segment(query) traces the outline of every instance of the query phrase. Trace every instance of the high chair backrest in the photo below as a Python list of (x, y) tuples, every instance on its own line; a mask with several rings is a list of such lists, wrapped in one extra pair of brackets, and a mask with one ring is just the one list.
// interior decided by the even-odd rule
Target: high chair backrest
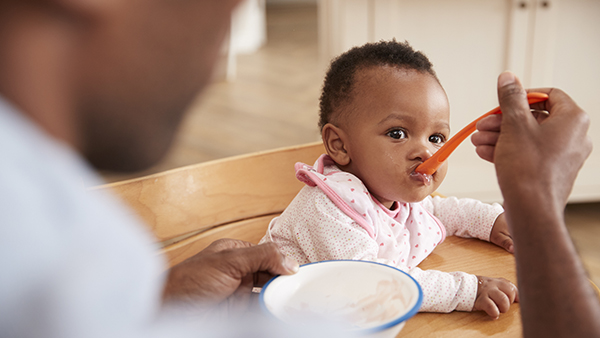
[(202, 163), (171, 170), (140, 178), (105, 185), (96, 189), (112, 189), (148, 224), (158, 241), (162, 243), (164, 252), (172, 266), (194, 255), (218, 238), (234, 238), (256, 243), (262, 238), (271, 219), (283, 211), (304, 185), (295, 178), (294, 163), (299, 162), (313, 164), (319, 156), (325, 152), (322, 141), (308, 144), (249, 154)]

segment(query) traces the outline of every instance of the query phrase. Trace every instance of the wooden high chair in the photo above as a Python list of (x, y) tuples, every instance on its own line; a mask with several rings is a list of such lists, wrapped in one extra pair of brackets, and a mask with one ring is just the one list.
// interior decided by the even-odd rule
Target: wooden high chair
[[(180, 168), (136, 179), (106, 185), (98, 189), (111, 189), (125, 201), (146, 222), (163, 246), (162, 251), (172, 266), (194, 255), (218, 238), (234, 238), (256, 243), (262, 238), (271, 219), (282, 212), (304, 185), (295, 178), (294, 163), (301, 162), (312, 164), (325, 151), (321, 142), (233, 157)], [(518, 337), (522, 334), (518, 304), (513, 304), (509, 312), (500, 316), (498, 320), (491, 320), (484, 312), (453, 312), (448, 314), (420, 313), (408, 321), (400, 333), (401, 337)], [(516, 284), (516, 273), (513, 256), (495, 245), (478, 240), (449, 237), (418, 267), (446, 271), (460, 271), (492, 277), (503, 277)]]

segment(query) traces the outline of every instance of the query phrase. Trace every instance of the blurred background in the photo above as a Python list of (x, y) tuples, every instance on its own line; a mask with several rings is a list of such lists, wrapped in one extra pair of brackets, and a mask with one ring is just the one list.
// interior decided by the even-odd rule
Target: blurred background
[[(451, 108), (451, 127), (453, 134), (480, 115), (498, 105), (495, 86), (498, 74), (505, 70), (513, 70), (527, 87), (559, 87), (568, 92), (592, 117), (590, 133), (596, 148), (578, 176), (566, 213), (569, 229), (592, 278), (600, 286), (600, 135), (600, 19), (600, 0), (314, 0), (245, 0), (233, 15), (230, 36), (225, 44), (214, 82), (190, 107), (172, 148), (164, 160), (149, 170), (128, 176), (105, 173), (104, 178), (110, 182), (142, 176), (204, 161), (321, 140), (317, 127), (318, 103), (323, 77), (331, 58), (354, 46), (383, 39), (405, 40), (429, 56), (449, 97)], [(460, 197), (469, 197), (488, 202), (503, 202), (492, 165), (478, 159), (468, 140), (451, 156), (448, 176), (440, 188), (442, 194)]]

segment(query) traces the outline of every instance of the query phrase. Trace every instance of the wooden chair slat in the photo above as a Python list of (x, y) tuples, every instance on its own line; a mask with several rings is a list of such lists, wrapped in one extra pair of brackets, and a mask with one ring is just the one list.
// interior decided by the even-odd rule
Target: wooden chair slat
[(304, 184), (295, 178), (294, 165), (297, 161), (311, 164), (325, 151), (321, 141), (309, 144), (240, 156), (188, 166), (137, 179), (114, 183), (99, 188), (113, 190), (142, 217), (160, 242), (189, 233), (245, 219), (278, 213), (284, 210)]
[(200, 252), (217, 239), (225, 238), (238, 239), (257, 244), (265, 234), (270, 221), (280, 214), (273, 214), (240, 221), (224, 225), (193, 235), (179, 242), (167, 246), (163, 248), (162, 252), (167, 258), (169, 266), (173, 266)]

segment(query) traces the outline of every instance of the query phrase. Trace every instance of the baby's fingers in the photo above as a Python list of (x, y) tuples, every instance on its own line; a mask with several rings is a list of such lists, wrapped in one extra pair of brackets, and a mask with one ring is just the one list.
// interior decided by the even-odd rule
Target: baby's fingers
[(503, 280), (506, 282), (499, 284), (498, 288), (508, 296), (511, 305), (514, 302), (518, 302), (518, 290), (516, 286), (512, 283), (507, 280)]
[(500, 313), (505, 313), (509, 310), (512, 303), (507, 294), (498, 289), (497, 289), (490, 292), (490, 297), (493, 301), (497, 307)]
[(480, 297), (476, 302), (475, 306), (475, 310), (478, 310), (486, 312), (489, 316), (495, 319), (499, 319), (500, 312), (496, 304), (491, 298), (487, 297)]

